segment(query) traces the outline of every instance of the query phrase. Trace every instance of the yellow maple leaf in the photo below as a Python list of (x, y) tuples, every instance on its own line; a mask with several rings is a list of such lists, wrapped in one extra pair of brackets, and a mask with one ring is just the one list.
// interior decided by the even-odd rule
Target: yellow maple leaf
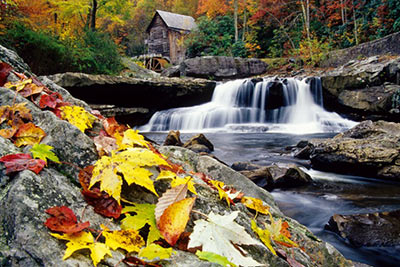
[(64, 255), (63, 260), (65, 260), (71, 256), (75, 251), (83, 249), (88, 249), (92, 252), (90, 255), (95, 266), (107, 255), (112, 257), (111, 252), (106, 244), (95, 242), (92, 234), (88, 232), (81, 232), (76, 234), (64, 234), (60, 235), (60, 234), (51, 233), (52, 236), (56, 238), (69, 241), (67, 244), (67, 248)]
[(268, 215), (270, 214), (269, 209), (270, 207), (266, 205), (264, 205), (261, 199), (250, 197), (244, 197), (241, 199), (241, 203), (243, 203), (247, 208), (255, 210), (255, 211), (263, 214)]
[(95, 183), (100, 182), (100, 189), (106, 192), (120, 203), (121, 185), (122, 187), (123, 178), (129, 185), (133, 183), (144, 187), (158, 196), (157, 192), (155, 190), (153, 181), (151, 179), (152, 173), (144, 167), (160, 166), (158, 165), (168, 166), (168, 163), (158, 155), (147, 149), (143, 148), (127, 148), (127, 150), (118, 153), (113, 152), (111, 156), (104, 156), (94, 164), (94, 167), (92, 177), (90, 184), (90, 189)]
[(179, 177), (177, 174), (171, 171), (162, 170), (159, 174), (156, 180), (165, 179), (171, 179), (171, 186), (172, 188), (178, 186), (182, 184), (187, 184), (188, 186), (188, 190), (197, 195), (196, 189), (195, 189), (194, 185), (193, 178), (189, 176), (187, 176), (184, 178)]
[(14, 89), (18, 92), (24, 89), (24, 87), (28, 84), (32, 83), (32, 79), (26, 79), (26, 80), (14, 82), (8, 82), (3, 86), (9, 89), (11, 89), (16, 88)]
[(210, 180), (210, 181), (212, 184), (218, 191), (220, 199), (225, 199), (229, 207), (232, 200), (232, 199), (229, 195), (224, 189), (225, 186), (223, 182), (214, 180)]
[(274, 255), (277, 255), (275, 249), (272, 247), (271, 240), (272, 239), (270, 231), (267, 229), (262, 229), (258, 227), (256, 221), (252, 220), (251, 223), (251, 227), (254, 232), (258, 235), (260, 239), (268, 248)]
[(141, 248), (145, 245), (145, 243), (142, 237), (140, 236), (138, 231), (131, 229), (129, 230), (107, 231), (105, 231), (102, 233), (105, 238), (105, 244), (111, 248), (111, 249), (115, 250), (119, 248), (126, 250), (128, 252), (139, 252)]
[(148, 143), (144, 138), (142, 135), (140, 135), (138, 130), (129, 129), (124, 132), (123, 136), (119, 135), (118, 131), (115, 135), (117, 143), (118, 146), (120, 150), (123, 150), (129, 147), (134, 147), (136, 146), (148, 148)]
[(159, 260), (171, 258), (172, 254), (176, 254), (176, 250), (175, 252), (172, 248), (164, 248), (159, 245), (153, 243), (141, 249), (138, 255), (139, 257), (146, 258), (151, 261), (157, 258)]
[(96, 117), (91, 114), (84, 109), (84, 108), (77, 106), (64, 106), (59, 108), (62, 112), (61, 115), (62, 119), (66, 120), (75, 126), (80, 130), (83, 132), (87, 129), (92, 127), (93, 122), (96, 120)]

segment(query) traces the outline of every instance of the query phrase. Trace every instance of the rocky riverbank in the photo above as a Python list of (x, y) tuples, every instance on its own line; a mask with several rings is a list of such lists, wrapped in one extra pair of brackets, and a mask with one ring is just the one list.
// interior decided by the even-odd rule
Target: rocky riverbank
[[(56, 116), (49, 108), (60, 104), (67, 105), (65, 101), (85, 109), (88, 113), (93, 112), (86, 103), (74, 98), (64, 89), (47, 79), (43, 78), (43, 84), (35, 80), (38, 86), (46, 86), (44, 91), (35, 97), (45, 94), (56, 97), (60, 101), (54, 105), (46, 101), (47, 108), (40, 108), (33, 97), (25, 98), (10, 89), (0, 87), (0, 102), (2, 106), (23, 103), (32, 116), (32, 123), (43, 129), (46, 135), (40, 143), (52, 146), (52, 150), (62, 163), (49, 162), (45, 168), (36, 172), (28, 170), (10, 172), (3, 163), (0, 163), (0, 205), (4, 208), (0, 209), (0, 266), (91, 266), (92, 262), (89, 255), (89, 250), (81, 250), (73, 254), (64, 261), (65, 242), (50, 236), (50, 232), (43, 224), (49, 216), (45, 212), (49, 207), (68, 205), (78, 216), (80, 221), (90, 221), (92, 229), (100, 229), (101, 223), (108, 228), (118, 230), (120, 219), (113, 221), (97, 214), (92, 206), (87, 206), (79, 185), (86, 182), (78, 178), (78, 173), (83, 168), (101, 159), (95, 144), (100, 145), (94, 139), (109, 128), (101, 117), (92, 119), (91, 130), (87, 132)], [(212, 212), (221, 215), (237, 214), (236, 222), (254, 241), (254, 245), (242, 246), (241, 253), (237, 250), (238, 257), (259, 262), (260, 266), (272, 265), (277, 266), (301, 265), (308, 266), (353, 266), (335, 248), (317, 238), (307, 229), (295, 221), (282, 215), (270, 194), (230, 168), (207, 156), (202, 156), (184, 148), (174, 147), (159, 147), (160, 151), (167, 156), (170, 162), (181, 165), (185, 174), (191, 174), (197, 194), (194, 209), (199, 213), (191, 213), (186, 231), (191, 232), (200, 215)], [(294, 242), (289, 246), (283, 246), (266, 236), (268, 244), (274, 248), (275, 253), (259, 240), (252, 224), (255, 214), (241, 202), (227, 203), (230, 198), (220, 199), (221, 192), (207, 184), (214, 179), (240, 191), (246, 196), (258, 198), (269, 207), (269, 212), (259, 213), (256, 219), (258, 226), (285, 222), (285, 236)], [(216, 266), (214, 264), (203, 261), (188, 250), (176, 245), (174, 255), (159, 262), (163, 266)], [(155, 194), (137, 185), (124, 185), (122, 192), (128, 202), (155, 204), (157, 200)], [(29, 153), (30, 146), (17, 147), (11, 140), (0, 137), (0, 156), (18, 153)], [(116, 266), (125, 257), (123, 250), (117, 249), (100, 261), (99, 266)], [(14, 58), (23, 66), (23, 62), (12, 52), (1, 46), (1, 61), (14, 65), (9, 58)], [(156, 192), (161, 195), (169, 188), (169, 182), (154, 182)], [(3, 75), (10, 81), (17, 81), (21, 78), (12, 73)], [(102, 154), (112, 148), (103, 143)], [(157, 174), (161, 170), (157, 167), (151, 170)], [(143, 140), (135, 144), (143, 147)], [(277, 236), (281, 236), (281, 232), (273, 232)], [(2, 127), (8, 126), (2, 122)], [(131, 143), (124, 143), (127, 147)]]

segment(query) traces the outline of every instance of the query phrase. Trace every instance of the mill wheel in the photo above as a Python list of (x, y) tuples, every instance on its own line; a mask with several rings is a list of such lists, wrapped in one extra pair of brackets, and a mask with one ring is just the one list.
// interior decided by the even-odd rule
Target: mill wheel
[(154, 57), (146, 60), (146, 68), (152, 70), (156, 72), (161, 72), (169, 62), (166, 59), (162, 58)]

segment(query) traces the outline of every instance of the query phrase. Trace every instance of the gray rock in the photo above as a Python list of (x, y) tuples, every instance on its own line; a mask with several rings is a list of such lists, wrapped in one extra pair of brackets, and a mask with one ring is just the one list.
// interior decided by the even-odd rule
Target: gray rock
[(400, 245), (400, 210), (393, 211), (376, 213), (360, 214), (344, 215), (336, 214), (331, 217), (328, 224), (325, 228), (335, 232), (355, 246), (396, 246)]
[(202, 78), (220, 80), (238, 78), (244, 78), (259, 75), (265, 73), (267, 70), (268, 65), (264, 62), (258, 59), (238, 58), (219, 56), (206, 56), (204, 57), (199, 57), (187, 59), (183, 62), (181, 64), (179, 68), (182, 76)]
[(23, 73), (30, 76), (32, 75), (31, 71), (28, 65), (13, 51), (1, 45), (0, 46), (0, 61), (2, 61), (9, 64), (9, 65), (13, 66), (14, 70), (18, 72)]
[(310, 157), (313, 168), (323, 170), (353, 174), (384, 179), (400, 180), (400, 124), (382, 121), (375, 122), (369, 121), (364, 121), (346, 132), (336, 135), (333, 139), (319, 140), (311, 140), (315, 148)]
[(81, 99), (90, 104), (109, 104), (116, 105), (120, 107), (127, 107), (146, 108), (154, 110), (161, 110), (175, 107), (190, 106), (207, 102), (211, 100), (212, 94), (216, 84), (215, 82), (201, 79), (160, 78), (148, 79), (141, 79), (118, 76), (100, 75), (92, 75), (80, 73), (65, 73), (46, 76), (60, 86), (66, 89), (75, 97)]

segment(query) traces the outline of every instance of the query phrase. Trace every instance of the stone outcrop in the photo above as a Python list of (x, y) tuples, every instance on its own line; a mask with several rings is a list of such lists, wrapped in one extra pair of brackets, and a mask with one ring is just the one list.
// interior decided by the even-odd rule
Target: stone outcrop
[(347, 240), (352, 244), (356, 246), (396, 246), (400, 245), (400, 210), (376, 213), (345, 215), (336, 214), (331, 217), (328, 224), (324, 227), (327, 229), (337, 233), (343, 238)]
[(212, 143), (203, 135), (205, 134), (199, 134), (192, 137), (187, 141), (184, 143), (183, 147), (184, 147), (196, 152), (202, 152), (211, 153), (213, 150), (214, 152), (214, 147)]
[(329, 171), (338, 172), (399, 181), (400, 175), (400, 124), (391, 122), (379, 121), (375, 122), (369, 121), (364, 121), (346, 132), (337, 135), (331, 139), (316, 139), (310, 140), (309, 146), (312, 151), (310, 156), (312, 167), (316, 169)]
[(267, 70), (268, 65), (264, 62), (258, 59), (237, 58), (222, 56), (206, 56), (202, 57), (199, 57), (187, 59), (178, 66), (173, 67), (164, 71), (163, 74), (170, 77), (178, 77), (178, 71), (180, 76), (183, 76), (218, 80), (231, 79), (244, 78), (259, 75), (265, 73)]
[[(90, 104), (103, 105), (114, 105), (120, 108), (139, 108), (135, 112), (128, 110), (124, 114), (120, 109), (118, 118), (125, 116), (124, 121), (131, 116), (133, 124), (137, 125), (147, 121), (149, 117), (157, 111), (176, 107), (191, 106), (204, 103), (210, 101), (216, 84), (215, 82), (201, 79), (160, 78), (146, 79), (131, 78), (119, 76), (97, 75), (92, 75), (80, 73), (65, 73), (48, 76), (46, 77), (69, 91), (75, 97), (81, 99)], [(143, 109), (147, 109), (148, 113), (143, 113)]]
[(274, 164), (269, 166), (262, 166), (254, 164), (247, 162), (234, 162), (231, 167), (235, 170), (238, 171), (245, 176), (255, 183), (259, 186), (269, 190), (276, 188), (289, 188), (301, 186), (309, 184), (312, 182), (312, 178), (298, 167), (292, 164), (286, 165), (279, 165)]
[(369, 119), (375, 120), (380, 119), (395, 121), (400, 121), (400, 101), (396, 99), (396, 95), (400, 95), (400, 57), (376, 56), (361, 60), (354, 60), (339, 68), (323, 73), (321, 79), (324, 95), (324, 106), (328, 109), (347, 114), (352, 117), (358, 120)]

